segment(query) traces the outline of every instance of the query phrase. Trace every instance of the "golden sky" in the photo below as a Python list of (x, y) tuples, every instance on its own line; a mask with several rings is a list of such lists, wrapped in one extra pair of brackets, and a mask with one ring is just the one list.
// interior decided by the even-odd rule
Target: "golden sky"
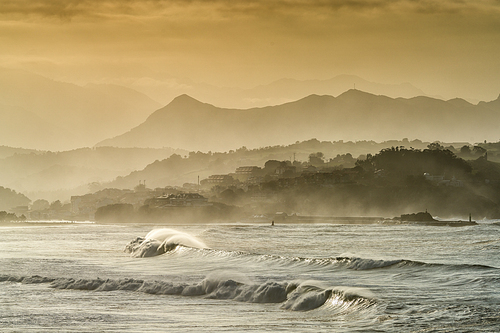
[(251, 87), (283, 78), (308, 79), (326, 79), (342, 74), (353, 74), (374, 82), (389, 83), (410, 82), (427, 93), (447, 98), (458, 97), (490, 101), (500, 94), (500, 0), (224, 0), (0, 0), (0, 66), (24, 69), (60, 80), (78, 83), (105, 82), (129, 84), (136, 81), (178, 83), (177, 77), (222, 86)]

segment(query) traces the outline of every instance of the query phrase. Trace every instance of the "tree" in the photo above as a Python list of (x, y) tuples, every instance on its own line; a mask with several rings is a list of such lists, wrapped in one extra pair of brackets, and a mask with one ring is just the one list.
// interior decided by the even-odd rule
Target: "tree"
[(460, 154), (466, 156), (470, 156), (471, 154), (471, 150), (469, 146), (468, 145), (464, 145), (460, 150)]
[(280, 161), (274, 160), (269, 160), (265, 163), (264, 168), (265, 169), (267, 174), (272, 173), (274, 173), (277, 168), (280, 167), (281, 163)]
[(320, 166), (324, 164), (324, 154), (321, 152), (316, 152), (318, 153), (313, 153), (309, 155), (309, 163), (314, 166)]
[(48, 209), (50, 206), (49, 202), (47, 200), (41, 199), (39, 199), (34, 201), (31, 207), (31, 210), (40, 211)]
[(126, 221), (134, 217), (134, 209), (132, 204), (124, 204), (120, 203), (118, 204), (114, 204), (103, 206), (98, 208), (95, 214), (95, 221), (103, 221), (105, 220), (117, 222), (119, 221), (121, 222)]
[(14, 207), (21, 206), (27, 206), (32, 201), (24, 195), (13, 190), (0, 186), (0, 210), (9, 210)]
[(53, 210), (57, 211), (62, 209), (62, 204), (59, 199), (55, 201), (50, 204), (50, 209)]
[(11, 213), (8, 213), (4, 211), (0, 211), (0, 221), (14, 221), (23, 220), (23, 218), (18, 218), (15, 214)]
[(437, 142), (434, 142), (430, 144), (426, 147), (430, 150), (443, 150), (445, 149), (444, 146), (443, 146)]
[(487, 151), (486, 149), (480, 146), (474, 146), (472, 150), (472, 152), (473, 152), (475, 156), (483, 156)]
[(437, 175), (446, 175), (450, 177), (454, 176), (458, 178), (467, 177), (471, 175), (472, 168), (469, 163), (453, 154), (450, 150), (444, 149), (426, 149), (422, 151), (417, 149), (406, 149), (402, 147), (392, 147), (379, 151), (381, 152), (362, 161), (358, 161), (357, 165), (363, 168), (367, 172), (373, 172), (377, 170), (384, 170), (392, 181), (401, 183), (404, 182), (408, 175), (418, 176), (427, 173)]
[(219, 194), (219, 196), (224, 202), (229, 204), (233, 204), (237, 201), (239, 197), (239, 192), (238, 194), (234, 191), (231, 189), (226, 189)]

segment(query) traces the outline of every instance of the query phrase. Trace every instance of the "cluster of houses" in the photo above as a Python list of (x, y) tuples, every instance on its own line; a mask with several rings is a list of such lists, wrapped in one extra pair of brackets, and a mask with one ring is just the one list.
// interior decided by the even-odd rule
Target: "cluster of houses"
[[(212, 175), (197, 184), (186, 184), (181, 188), (170, 187), (151, 189), (146, 188), (145, 183), (139, 183), (134, 190), (126, 189), (105, 189), (97, 192), (79, 196), (72, 196), (70, 204), (40, 208), (24, 206), (16, 208), (23, 210), (15, 211), (33, 220), (57, 219), (72, 220), (93, 220), (97, 209), (104, 206), (116, 204), (131, 204), (136, 209), (144, 205), (148, 205), (153, 208), (186, 207), (198, 207), (211, 205), (207, 197), (202, 194), (220, 191), (229, 188), (236, 188), (246, 191), (252, 188), (262, 189), (263, 184), (273, 182), (276, 187), (283, 188), (305, 185), (311, 185), (332, 186), (336, 184), (357, 182), (360, 172), (355, 168), (320, 168), (310, 165), (296, 164), (289, 161), (281, 161), (269, 160), (263, 168), (256, 166), (242, 166), (237, 168), (234, 173), (217, 175)], [(424, 178), (437, 186), (446, 186), (463, 187), (463, 182), (454, 178), (448, 179), (441, 175), (437, 176), (425, 173)], [(387, 177), (382, 169), (375, 173), (375, 177)], [(260, 191), (255, 191), (254, 195), (259, 196)]]
[(149, 200), (159, 198), (157, 202), (164, 202), (167, 196), (169, 204), (180, 206), (180, 205), (193, 206), (207, 204), (208, 199), (197, 193), (184, 193), (185, 190), (189, 190), (192, 188), (178, 188), (170, 187), (151, 189), (146, 188), (145, 184), (141, 184), (133, 190), (129, 189), (105, 189), (100, 191), (79, 196), (71, 196), (71, 203), (63, 204), (50, 204), (45, 200), (37, 200), (31, 206), (19, 206), (11, 209), (11, 212), (18, 216), (24, 216), (29, 220), (93, 220), (96, 212), (98, 208), (115, 204), (132, 204), (136, 210), (143, 205)]
[(81, 196), (71, 196), (71, 212), (74, 219), (88, 219), (93, 220), (97, 209), (104, 206), (115, 204), (131, 204), (136, 209), (146, 204), (156, 204), (161, 202), (165, 204), (178, 205), (199, 205), (201, 201), (206, 202), (209, 200), (196, 193), (184, 193), (182, 188), (167, 187), (151, 189), (146, 188), (145, 184), (139, 184), (134, 190), (126, 189), (106, 189), (93, 193), (88, 194)]
[(194, 207), (207, 206), (211, 205), (206, 197), (203, 196), (198, 193), (181, 193), (177, 194), (167, 194), (145, 200), (144, 204), (154, 208), (182, 207)]
[[(247, 190), (252, 187), (260, 186), (264, 183), (274, 181), (279, 188), (286, 188), (303, 185), (311, 185), (332, 186), (336, 184), (357, 182), (360, 178), (360, 171), (355, 168), (318, 168), (310, 165), (305, 167), (294, 165), (289, 162), (268, 161), (265, 167), (261, 168), (256, 166), (246, 166), (238, 167), (234, 173), (227, 174), (213, 175), (205, 179), (200, 182), (200, 189), (209, 190), (215, 187), (221, 189), (232, 187)], [(463, 181), (455, 178), (448, 179), (443, 175), (432, 175), (428, 173), (424, 173), (425, 179), (435, 186), (464, 187)], [(384, 170), (378, 170), (374, 174), (375, 178), (384, 178), (389, 177)]]
[(289, 187), (302, 184), (322, 184), (329, 185), (337, 183), (350, 182), (354, 181), (358, 172), (352, 169), (328, 168), (323, 169), (312, 166), (308, 166), (304, 167), (299, 164), (294, 165), (288, 161), (281, 162), (272, 160), (267, 162), (264, 168), (256, 166), (242, 166), (237, 168), (234, 173), (228, 174), (212, 175), (200, 182), (201, 189), (210, 189), (215, 186), (224, 187), (236, 187), (246, 190), (251, 186), (260, 185), (265, 182), (276, 181), (280, 187)]

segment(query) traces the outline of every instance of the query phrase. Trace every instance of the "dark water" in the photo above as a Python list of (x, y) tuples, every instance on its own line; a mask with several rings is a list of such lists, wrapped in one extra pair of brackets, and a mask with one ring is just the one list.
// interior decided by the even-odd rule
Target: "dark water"
[(254, 225), (240, 224), (181, 226), (170, 226), (168, 230), (157, 231), (144, 241), (150, 230), (166, 227), (138, 225), (116, 226), (88, 224), (52, 224), (0, 227), (0, 332), (140, 332), (165, 331), (246, 332), (250, 331), (339, 332), (495, 332), (500, 330), (500, 226), (494, 221), (483, 221), (477, 226), (455, 228), (449, 227), (314, 224), (306, 225)]

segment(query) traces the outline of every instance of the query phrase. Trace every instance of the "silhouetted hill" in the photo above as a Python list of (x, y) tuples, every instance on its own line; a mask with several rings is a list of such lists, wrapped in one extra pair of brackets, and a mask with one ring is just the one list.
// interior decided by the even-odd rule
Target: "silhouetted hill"
[(109, 85), (88, 85), (84, 87), (73, 84), (56, 81), (26, 71), (0, 68), (0, 118), (3, 129), (0, 133), (0, 142), (7, 145), (48, 150), (61, 150), (93, 145), (95, 141), (104, 139), (112, 135), (117, 135), (144, 120), (154, 110), (161, 105), (148, 97), (132, 89)]
[(4, 105), (0, 104), (0, 144), (17, 147), (41, 147), (36, 143), (42, 141), (45, 147), (59, 147), (61, 139), (72, 137), (72, 133), (45, 120), (34, 113), (26, 110), (22, 107), (9, 105)]
[(8, 157), (17, 154), (24, 154), (36, 153), (40, 152), (32, 149), (19, 148), (11, 147), (3, 145), (4, 146), (0, 146), (0, 159)]
[[(234, 172), (236, 167), (247, 165), (263, 165), (268, 159), (288, 160), (293, 157), (298, 161), (307, 161), (309, 154), (322, 151), (327, 159), (334, 158), (339, 154), (351, 153), (355, 157), (375, 152), (387, 147), (404, 145), (416, 148), (425, 148), (429, 143), (418, 141), (392, 141), (377, 143), (373, 141), (343, 142), (321, 142), (315, 139), (284, 146), (275, 146), (252, 150), (241, 148), (233, 152), (223, 152), (208, 154), (190, 152), (168, 148), (155, 149), (147, 148), (115, 148), (111, 147), (83, 148), (60, 152), (40, 151), (0, 146), (0, 185), (23, 193), (34, 200), (41, 198), (49, 200), (67, 200), (72, 195), (79, 195), (105, 187), (134, 188), (140, 180), (147, 180), (148, 186), (181, 185), (186, 182), (196, 182), (199, 175), (202, 179), (214, 174)], [(167, 159), (172, 153), (177, 154), (171, 159)], [(117, 182), (108, 183), (118, 177)], [(182, 156), (190, 155), (188, 158), (178, 158)]]
[(242, 110), (221, 108), (196, 100), (186, 95), (179, 96), (166, 106), (154, 112), (144, 123), (117, 137), (100, 142), (98, 146), (102, 145), (124, 147), (161, 147), (166, 146), (192, 150), (202, 150), (206, 151), (235, 149), (242, 146), (257, 147), (276, 145), (315, 138), (328, 141), (343, 140), (368, 140), (383, 141), (395, 138), (418, 138), (427, 141), (470, 141), (497, 140), (497, 125), (500, 120), (500, 110), (494, 102), (473, 105), (464, 101), (455, 100), (447, 101), (428, 97), (398, 98), (370, 94), (359, 90), (351, 89), (337, 97), (312, 95), (296, 101), (280, 105)]
[[(227, 153), (189, 153), (189, 157), (173, 155), (167, 159), (153, 162), (143, 169), (102, 185), (109, 188), (132, 188), (145, 179), (150, 188), (161, 188), (190, 182), (195, 183), (198, 175), (201, 180), (211, 175), (229, 174), (237, 178), (236, 167), (255, 165), (265, 169), (274, 162), (287, 161), (292, 152), (325, 152), (324, 163), (317, 164), (318, 169), (309, 168), (313, 162), (288, 161), (294, 168), (301, 169), (300, 174), (279, 176), (270, 166), (268, 176), (258, 175), (243, 187), (232, 183), (218, 183), (209, 194), (224, 203), (254, 209), (253, 213), (274, 212), (298, 213), (304, 215), (357, 216), (394, 216), (428, 209), (442, 217), (464, 217), (471, 213), (477, 218), (498, 218), (500, 214), (500, 164), (487, 161), (483, 156), (474, 161), (466, 161), (456, 156), (452, 151), (434, 143), (427, 145), (419, 140), (381, 143), (369, 142), (321, 142), (315, 139), (283, 147), (272, 147), (253, 150), (241, 149)], [(383, 146), (393, 144), (392, 148), (384, 148), (376, 155), (366, 155), (344, 170), (335, 164), (334, 151), (341, 149), (363, 150), (367, 154)]]
[(357, 89), (370, 92), (370, 93), (387, 95), (393, 97), (412, 97), (418, 95), (424, 95), (424, 92), (408, 83), (396, 84), (383, 84), (371, 82), (354, 75), (340, 75), (333, 78), (325, 80), (307, 80), (283, 79), (275, 81), (267, 85), (263, 85), (247, 90), (247, 94), (253, 93), (255, 95), (265, 96), (270, 97), (282, 95), (285, 91), (291, 95), (292, 93), (299, 94), (299, 93), (309, 95), (314, 93), (321, 94), (339, 94), (356, 85)]
[(220, 107), (231, 108), (243, 108), (262, 107), (281, 104), (297, 100), (312, 94), (336, 96), (355, 86), (358, 89), (372, 93), (384, 95), (395, 98), (400, 97), (408, 98), (427, 94), (409, 83), (393, 84), (384, 84), (368, 81), (354, 75), (339, 75), (333, 78), (322, 80), (300, 80), (288, 78), (279, 79), (268, 84), (259, 85), (251, 88), (219, 87), (204, 83), (198, 83), (188, 80), (171, 79), (165, 82), (155, 81), (153, 85), (133, 86), (142, 91), (158, 101), (167, 103), (177, 96), (186, 93), (198, 99)]
[(82, 148), (69, 151), (58, 152), (21, 150), (4, 147), (0, 147), (0, 153), (4, 152), (9, 155), (4, 158), (0, 158), (0, 184), (24, 193), (34, 199), (42, 198), (50, 200), (62, 199), (66, 200), (72, 195), (87, 193), (93, 187), (88, 184), (110, 181), (119, 176), (126, 175), (135, 170), (143, 168), (154, 161), (165, 159), (175, 152), (183, 154), (187, 152), (167, 148), (157, 149), (144, 149), (103, 147), (95, 148)]
[(0, 186), (0, 211), (8, 211), (13, 208), (19, 206), (26, 206), (32, 201), (24, 195), (8, 188), (4, 188), (3, 186)]
[(474, 106), (474, 104), (472, 104), (465, 100), (460, 98), (456, 98), (446, 101), (449, 103), (457, 107), (466, 107), (473, 108)]
[(500, 108), (500, 94), (497, 99), (489, 102), (481, 102), (477, 105), (484, 106), (493, 110), (494, 110), (498, 111)]
[[(196, 152), (190, 152), (186, 158), (175, 154), (166, 159), (149, 164), (144, 169), (135, 171), (124, 177), (119, 177), (114, 181), (103, 184), (103, 187), (124, 188), (134, 188), (142, 180), (147, 180), (148, 185), (152, 188), (170, 186), (180, 186), (186, 183), (196, 183), (198, 176), (203, 179), (215, 174), (224, 174), (233, 173), (236, 168), (243, 166), (264, 166), (268, 160), (293, 160), (299, 162), (308, 161), (310, 154), (320, 152), (324, 154), (325, 162), (334, 159), (341, 154), (350, 154), (356, 158), (376, 153), (382, 149), (394, 146), (407, 146), (421, 149), (427, 147), (429, 143), (418, 140), (410, 141), (406, 140), (400, 141), (393, 140), (379, 143), (372, 141), (344, 142), (340, 141), (334, 142), (321, 141), (314, 139), (283, 146), (276, 146), (253, 149), (240, 148), (234, 151), (208, 153)], [(339, 166), (334, 161), (330, 166)]]

